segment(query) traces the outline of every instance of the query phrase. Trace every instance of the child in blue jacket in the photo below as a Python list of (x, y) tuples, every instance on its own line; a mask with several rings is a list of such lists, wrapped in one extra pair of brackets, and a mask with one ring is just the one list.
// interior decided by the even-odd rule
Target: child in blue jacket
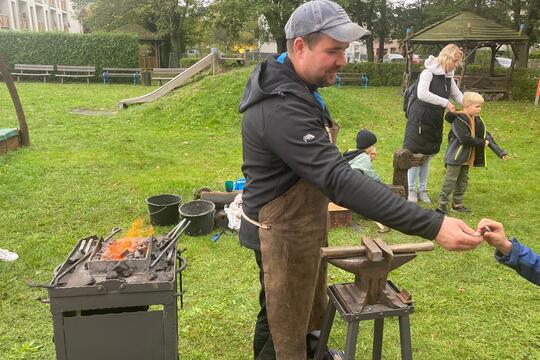
[(447, 113), (446, 119), (451, 125), (451, 129), (448, 135), (448, 146), (445, 157), (446, 174), (438, 201), (438, 211), (447, 215), (449, 199), (453, 192), (451, 209), (460, 212), (470, 212), (463, 204), (463, 197), (468, 185), (468, 174), (471, 166), (480, 167), (485, 167), (486, 161), (486, 147), (490, 148), (497, 156), (505, 160), (507, 156), (506, 152), (498, 146), (487, 130), (483, 121), (479, 116), (484, 100), (482, 96), (475, 92), (465, 92), (463, 96), (463, 111), (455, 113)]
[(498, 262), (503, 264), (516, 270), (518, 274), (536, 285), (540, 285), (540, 255), (535, 254), (531, 249), (521, 244), (514, 238), (511, 240), (507, 239), (505, 235), (503, 224), (497, 222), (489, 219), (482, 219), (478, 225), (477, 231), (483, 234), (484, 239), (492, 246), (496, 247), (495, 257)]
[(343, 155), (349, 162), (352, 168), (367, 176), (376, 182), (381, 183), (381, 179), (374, 169), (371, 161), (377, 156), (375, 146), (377, 139), (376, 135), (372, 132), (366, 129), (362, 129), (357, 133), (356, 140), (356, 149), (346, 151)]

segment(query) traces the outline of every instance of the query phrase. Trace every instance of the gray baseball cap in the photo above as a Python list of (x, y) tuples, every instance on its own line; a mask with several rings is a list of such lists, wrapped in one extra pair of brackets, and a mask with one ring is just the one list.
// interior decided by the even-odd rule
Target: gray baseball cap
[(319, 31), (338, 41), (345, 42), (349, 42), (369, 37), (372, 34), (368, 30), (351, 21), (348, 15), (342, 7), (332, 1), (326, 0), (313, 0), (305, 3), (295, 9), (285, 26), (285, 31), (286, 39), (291, 39), (311, 33)]

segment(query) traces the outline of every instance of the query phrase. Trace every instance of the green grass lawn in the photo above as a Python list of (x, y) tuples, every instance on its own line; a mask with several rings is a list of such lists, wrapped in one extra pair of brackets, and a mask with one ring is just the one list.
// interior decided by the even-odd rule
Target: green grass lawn
[[(28, 289), (26, 281), (45, 283), (51, 280), (53, 268), (63, 260), (78, 239), (94, 234), (106, 236), (115, 225), (126, 229), (138, 217), (147, 217), (146, 196), (175, 192), (189, 202), (194, 189), (205, 187), (222, 190), (224, 181), (241, 177), (241, 119), (237, 107), (248, 73), (245, 69), (193, 83), (154, 103), (131, 107), (112, 116), (86, 116), (69, 112), (74, 108), (115, 110), (117, 100), (146, 93), (150, 88), (126, 85), (108, 85), (20, 83), (18, 89), (28, 120), (32, 146), (0, 157), (0, 247), (17, 252), (21, 258), (13, 263), (0, 262), (0, 360), (55, 359), (51, 316), (48, 306), (37, 302), (34, 298), (47, 295), (45, 291)], [(464, 253), (449, 253), (437, 246), (435, 251), (420, 254), (415, 260), (392, 273), (391, 280), (413, 293), (416, 312), (411, 317), (414, 359), (540, 359), (540, 289), (519, 277), (511, 270), (496, 263), (488, 245), (482, 245), (476, 250)], [(236, 236), (224, 235), (216, 244), (207, 236), (181, 238), (181, 247), (187, 247), (188, 267), (184, 274), (184, 309), (179, 311), (180, 356), (184, 359), (251, 359), (252, 330), (258, 309), (258, 275), (252, 253), (240, 247)], [(474, 212), (460, 217), (473, 227), (483, 217), (491, 217), (504, 222), (508, 234), (516, 236), (539, 253), (540, 197), (540, 110), (525, 102), (485, 103), (483, 116), (488, 128), (510, 157), (505, 163), (489, 152), (488, 169), (472, 169), (465, 202)], [(342, 127), (338, 145), (342, 151), (354, 146), (355, 135), (360, 127), (369, 128), (378, 135), (376, 168), (385, 182), (392, 182), (392, 154), (402, 143), (405, 121), (397, 88), (375, 88), (344, 87), (323, 89), (322, 93), (333, 115)], [(388, 319), (385, 329), (383, 358), (399, 359), (398, 322)], [(389, 243), (419, 242), (424, 240), (395, 232), (379, 235), (374, 224), (357, 216), (367, 237), (379, 236)], [(0, 83), (0, 127), (15, 127), (17, 123), (11, 101), (4, 85)], [(432, 162), (429, 185), (432, 199), (436, 199), (444, 176), (442, 152)], [(331, 245), (359, 244), (359, 235), (349, 228), (330, 232)], [(371, 356), (372, 324), (361, 324), (358, 351), (364, 359)], [(345, 324), (336, 318), (330, 344), (333, 348), (344, 348)], [(352, 276), (331, 267), (329, 283), (350, 281)]]

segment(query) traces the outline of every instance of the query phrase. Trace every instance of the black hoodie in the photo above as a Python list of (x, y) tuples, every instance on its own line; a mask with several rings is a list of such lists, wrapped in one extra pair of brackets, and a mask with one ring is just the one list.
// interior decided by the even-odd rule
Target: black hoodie
[[(325, 127), (331, 124), (330, 115), (326, 108), (322, 109), (312, 94), (313, 88), (308, 86), (297, 76), (289, 59), (280, 64), (273, 56), (256, 67), (249, 79), (240, 103), (240, 112), (244, 114), (242, 128), (243, 150), (243, 171), (246, 181), (243, 196), (243, 212), (252, 219), (257, 220), (260, 209), (269, 202), (283, 194), (302, 178), (316, 187), (332, 201), (357, 213), (405, 233), (433, 239), (439, 231), (443, 218), (440, 214), (422, 208), (395, 195), (384, 186), (353, 170), (340, 153), (337, 147), (330, 142)], [(242, 219), (240, 241), (242, 245), (258, 250), (260, 246), (257, 227)]]
[(471, 127), (469, 123), (469, 117), (463, 113), (452, 113), (448, 112), (445, 117), (446, 121), (452, 125), (448, 135), (448, 146), (445, 155), (445, 164), (456, 165), (463, 165), (468, 161), (473, 147), (475, 151), (474, 167), (486, 167), (486, 154), (485, 141), (488, 140), (488, 147), (500, 158), (507, 154), (495, 141), (489, 132), (487, 132), (485, 125), (480, 116), (474, 116), (475, 128), (475, 137), (471, 136)]

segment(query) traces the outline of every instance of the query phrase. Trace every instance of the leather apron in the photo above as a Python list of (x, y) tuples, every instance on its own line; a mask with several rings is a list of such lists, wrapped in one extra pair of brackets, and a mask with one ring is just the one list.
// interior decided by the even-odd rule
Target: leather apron
[[(302, 179), (284, 194), (264, 206), (259, 213), (259, 233), (263, 265), (268, 321), (277, 359), (290, 360), (307, 360), (306, 337), (309, 332), (321, 329), (327, 304), (326, 289), (327, 265), (320, 262), (320, 248), (327, 245), (327, 237), (329, 225), (328, 208), (329, 200), (316, 187)], [(326, 128), (330, 141), (335, 144), (339, 126), (332, 121), (332, 127)]]

